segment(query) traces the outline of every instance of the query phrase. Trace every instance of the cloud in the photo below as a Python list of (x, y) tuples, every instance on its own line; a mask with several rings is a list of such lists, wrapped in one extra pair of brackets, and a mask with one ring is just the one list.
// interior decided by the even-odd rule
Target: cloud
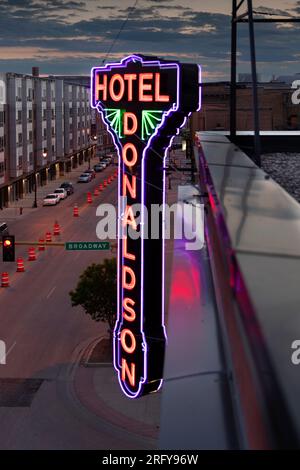
[[(91, 66), (101, 62), (115, 40), (129, 10), (121, 6), (111, 7), (107, 3), (102, 7), (94, 0), (77, 1), (67, 0), (6, 0), (0, 0), (0, 34), (1, 40), (0, 59), (0, 70), (5, 71), (30, 72), (33, 61), (38, 63), (44, 73), (88, 73)], [(136, 52), (185, 61), (202, 63), (205, 77), (212, 79), (229, 78), (231, 20), (230, 15), (197, 11), (192, 8), (193, 1), (188, 8), (178, 0), (148, 0), (140, 3), (120, 34), (107, 60), (118, 60), (132, 52)], [(278, 24), (256, 25), (256, 38), (259, 72), (270, 75), (283, 69), (298, 71), (298, 59), (293, 45), (300, 42), (300, 27), (295, 23), (288, 28)], [(248, 30), (245, 25), (239, 25), (239, 72), (249, 71), (249, 47)], [(275, 12), (282, 14), (281, 10), (268, 9), (264, 8), (264, 12)], [(300, 9), (300, 0), (295, 7)], [(262, 12), (264, 7), (257, 7)]]

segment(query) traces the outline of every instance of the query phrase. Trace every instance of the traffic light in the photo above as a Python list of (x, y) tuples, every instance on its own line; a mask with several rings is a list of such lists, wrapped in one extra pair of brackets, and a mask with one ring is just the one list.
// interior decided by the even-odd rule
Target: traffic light
[(4, 262), (14, 262), (15, 260), (15, 237), (12, 235), (2, 236), (3, 261)]

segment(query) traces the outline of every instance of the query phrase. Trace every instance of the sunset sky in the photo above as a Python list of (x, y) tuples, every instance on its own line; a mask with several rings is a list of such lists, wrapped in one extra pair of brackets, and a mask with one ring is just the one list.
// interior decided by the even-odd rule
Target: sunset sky
[[(136, 4), (136, 0), (0, 0), (0, 72), (8, 71), (30, 73), (32, 65), (39, 65), (42, 74), (88, 74), (91, 67), (100, 64), (104, 60), (118, 59), (133, 52), (156, 55), (163, 57), (199, 63), (203, 66), (205, 80), (221, 80), (229, 78), (230, 51), (230, 22), (231, 0), (138, 0), (136, 8), (124, 26), (124, 21), (128, 15), (128, 9)], [(258, 69), (265, 79), (269, 79), (272, 75), (292, 74), (300, 71), (300, 24), (287, 25), (273, 24), (269, 25), (256, 25)], [(300, 1), (263, 0), (254, 2), (255, 9), (259, 12), (276, 13), (282, 16), (287, 15), (300, 16)], [(240, 34), (239, 65), (239, 72), (249, 72), (247, 25), (239, 25)], [(107, 54), (119, 32), (119, 37), (110, 53)]]

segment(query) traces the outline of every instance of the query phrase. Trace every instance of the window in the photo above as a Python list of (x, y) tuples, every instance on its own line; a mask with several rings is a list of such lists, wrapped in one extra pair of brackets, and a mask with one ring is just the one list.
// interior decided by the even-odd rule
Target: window
[(51, 109), (51, 119), (54, 120), (55, 118), (55, 110), (53, 109)]
[(22, 97), (22, 89), (21, 87), (17, 87), (16, 101), (21, 101)]
[(28, 114), (28, 121), (31, 122), (32, 122), (33, 114), (33, 113), (32, 109), (29, 109)]
[(46, 139), (47, 137), (47, 130), (45, 127), (43, 130), (43, 138)]
[(70, 131), (71, 133), (73, 129), (73, 125), (71, 124), (70, 124)]
[(30, 152), (29, 155), (29, 165), (33, 165), (33, 152)]
[(52, 145), (52, 155), (54, 155), (55, 151), (55, 145)]
[(43, 109), (43, 120), (46, 120), (47, 114), (47, 110), (45, 109)]
[(4, 162), (0, 162), (0, 176), (3, 176), (5, 170), (5, 166)]
[(51, 134), (53, 138), (55, 135), (55, 129), (53, 126), (51, 129)]
[(1, 137), (0, 135), (0, 152), (3, 152), (5, 144), (5, 142), (4, 137)]
[(23, 111), (19, 110), (17, 112), (17, 122), (19, 125), (22, 121), (22, 112)]
[(33, 141), (33, 132), (31, 131), (29, 131), (28, 142), (31, 144)]
[(27, 95), (27, 99), (28, 101), (32, 101), (33, 97), (33, 90), (32, 88), (28, 88)]
[(19, 133), (18, 136), (18, 146), (21, 146), (22, 144), (23, 139), (22, 138), (22, 133)]
[(0, 126), (4, 126), (3, 125), (5, 122), (5, 113), (4, 111), (0, 111)]
[(22, 167), (23, 160), (23, 156), (22, 155), (18, 157), (18, 169), (21, 169)]
[(79, 135), (78, 140), (78, 144), (80, 147), (81, 142), (81, 138)]

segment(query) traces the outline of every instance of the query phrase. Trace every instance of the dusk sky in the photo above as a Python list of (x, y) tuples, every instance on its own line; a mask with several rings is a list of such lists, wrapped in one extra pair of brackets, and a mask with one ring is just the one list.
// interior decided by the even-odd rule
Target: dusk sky
[[(40, 67), (41, 74), (88, 74), (91, 67), (102, 63), (103, 59), (117, 60), (133, 52), (156, 55), (163, 57), (202, 64), (205, 80), (218, 80), (229, 79), (230, 51), (230, 22), (231, 0), (128, 0), (0, 0), (0, 71), (31, 73), (31, 67), (35, 65)], [(273, 75), (292, 74), (300, 71), (300, 24), (272, 24), (270, 25), (256, 25), (258, 70), (266, 80)], [(259, 12), (276, 13), (280, 15), (300, 16), (300, 1), (262, 0), (254, 2), (255, 9)], [(249, 72), (248, 60), (249, 53), (247, 24), (240, 26), (239, 72)], [(124, 21), (128, 15), (128, 9), (136, 4), (136, 8), (124, 26)], [(111, 52), (107, 54), (122, 25), (123, 29)]]

